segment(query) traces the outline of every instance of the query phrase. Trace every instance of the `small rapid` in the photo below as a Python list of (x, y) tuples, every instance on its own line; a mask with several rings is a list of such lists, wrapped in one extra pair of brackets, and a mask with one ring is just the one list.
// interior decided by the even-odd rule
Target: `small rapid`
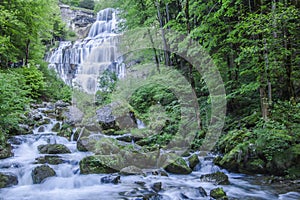
[[(51, 131), (53, 127), (58, 121), (52, 118), (49, 123), (39, 126), (34, 129), (32, 134), (15, 136), (9, 140), (13, 147), (14, 156), (10, 158), (0, 160), (0, 173), (14, 173), (18, 178), (18, 184), (14, 186), (0, 189), (0, 199), (4, 200), (27, 199), (33, 200), (44, 199), (80, 200), (83, 199), (141, 199), (166, 199), (174, 200), (187, 199), (210, 199), (209, 195), (209, 191), (217, 187), (222, 187), (227, 194), (232, 199), (262, 199), (280, 199), (284, 200), (289, 199), (300, 199), (300, 193), (296, 192), (291, 192), (282, 194), (278, 194), (270, 187), (251, 183), (251, 179), (255, 179), (255, 177), (242, 174), (230, 173), (213, 164), (213, 156), (199, 157), (200, 162), (189, 175), (177, 175), (169, 173), (167, 176), (157, 173), (161, 169), (145, 170), (143, 175), (132, 175), (128, 176), (117, 174), (92, 174), (84, 175), (80, 174), (79, 161), (85, 157), (94, 154), (90, 152), (81, 152), (76, 149), (76, 141), (69, 140), (63, 137), (58, 136), (56, 132)], [(63, 161), (59, 164), (47, 164), (56, 172), (55, 176), (46, 178), (41, 184), (33, 184), (32, 173), (34, 168), (41, 165), (36, 161), (43, 156), (58, 156)], [(201, 175), (212, 173), (219, 171), (223, 172), (228, 175), (230, 184), (217, 186), (211, 182), (200, 181)], [(69, 148), (71, 152), (62, 154), (43, 154), (39, 152), (38, 146), (47, 144), (62, 144)], [(104, 182), (101, 180), (120, 175), (120, 183)], [(161, 183), (161, 190), (157, 192), (153, 191), (153, 186), (157, 183)], [(199, 188), (203, 188), (209, 196), (202, 197)], [(45, 127), (43, 132), (39, 131), (41, 126)], [(39, 112), (44, 117), (46, 117), (40, 108)], [(140, 122), (140, 127), (146, 126)]]

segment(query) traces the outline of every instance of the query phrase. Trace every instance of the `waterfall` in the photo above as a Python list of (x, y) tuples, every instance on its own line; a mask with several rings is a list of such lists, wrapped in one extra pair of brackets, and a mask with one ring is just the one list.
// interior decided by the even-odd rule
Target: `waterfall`
[(118, 46), (118, 36), (117, 29), (118, 19), (116, 9), (108, 8), (97, 13), (97, 18), (91, 27), (88, 35), (85, 39), (74, 42), (66, 41), (61, 41), (58, 48), (49, 53), (45, 60), (49, 63), (49, 68), (53, 68), (68, 85), (80, 87), (80, 88), (89, 93), (94, 94), (97, 90), (97, 83), (98, 76), (106, 70), (116, 73), (119, 78), (125, 77), (125, 65), (121, 64), (122, 59), (118, 53), (117, 44)]

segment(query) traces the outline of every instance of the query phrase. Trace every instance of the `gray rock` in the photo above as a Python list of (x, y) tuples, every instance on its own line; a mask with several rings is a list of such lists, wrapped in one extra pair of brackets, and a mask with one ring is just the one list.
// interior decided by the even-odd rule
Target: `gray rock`
[(211, 182), (215, 184), (216, 185), (228, 185), (229, 183), (228, 176), (222, 172), (217, 172), (215, 173), (208, 174), (202, 175), (200, 177), (200, 181), (207, 182)]
[(46, 178), (56, 176), (56, 174), (54, 170), (50, 167), (47, 165), (43, 165), (36, 167), (32, 172), (31, 177), (32, 175), (33, 182), (34, 184), (38, 184), (44, 181)]
[(144, 174), (142, 170), (139, 168), (135, 166), (130, 166), (126, 167), (120, 170), (120, 174), (125, 175), (142, 175)]
[(114, 176), (110, 175), (108, 176), (102, 177), (100, 180), (101, 183), (108, 184), (108, 183), (117, 184), (121, 182), (120, 180), (120, 176)]
[(159, 192), (162, 188), (162, 182), (157, 182), (155, 183), (150, 187), (156, 192)]
[(69, 106), (68, 109), (69, 110), (63, 111), (63, 115), (62, 113), (65, 122), (68, 124), (73, 125), (75, 125), (82, 122), (84, 115), (84, 114), (81, 110), (74, 106)]
[(65, 145), (61, 144), (48, 144), (44, 145), (39, 145), (38, 148), (39, 152), (43, 154), (62, 154), (71, 153), (71, 152)]

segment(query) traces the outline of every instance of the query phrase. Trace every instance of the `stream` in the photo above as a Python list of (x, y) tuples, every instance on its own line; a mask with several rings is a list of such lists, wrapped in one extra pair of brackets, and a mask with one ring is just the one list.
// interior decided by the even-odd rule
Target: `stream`
[[(222, 187), (230, 199), (279, 199), (284, 200), (295, 199), (300, 199), (300, 193), (292, 192), (280, 194), (269, 186), (264, 186), (252, 183), (257, 177), (242, 174), (230, 173), (212, 164), (213, 156), (199, 157), (200, 162), (191, 174), (187, 175), (182, 175), (168, 174), (168, 176), (156, 175), (149, 171), (145, 171), (145, 175), (140, 175), (120, 176), (120, 183), (116, 184), (103, 182), (102, 179), (109, 176), (106, 174), (94, 174), (84, 175), (80, 174), (79, 161), (85, 157), (93, 154), (90, 152), (81, 152), (76, 149), (76, 141), (70, 141), (63, 137), (57, 136), (56, 132), (50, 131), (57, 122), (56, 119), (51, 118), (50, 123), (43, 126), (42, 131), (39, 126), (34, 129), (32, 134), (15, 136), (9, 140), (12, 143), (14, 156), (9, 158), (0, 160), (0, 172), (5, 173), (12, 173), (16, 175), (18, 179), (18, 184), (12, 187), (0, 189), (0, 199), (5, 200), (28, 199), (32, 200), (47, 199), (79, 200), (88, 199), (143, 199), (147, 194), (151, 195), (151, 199), (169, 200), (184, 199), (210, 199), (209, 194), (210, 190), (217, 187)], [(57, 165), (48, 165), (56, 172), (56, 176), (47, 178), (40, 184), (34, 184), (31, 175), (33, 169), (41, 164), (37, 164), (37, 158), (46, 154), (40, 154), (37, 147), (42, 144), (63, 144), (71, 150), (71, 153), (65, 154), (57, 154), (62, 158), (63, 162)], [(218, 171), (224, 172), (229, 178), (230, 184), (217, 186), (210, 182), (206, 182), (200, 181), (199, 177), (204, 174), (214, 173)], [(152, 185), (161, 181), (162, 189), (157, 193), (153, 192)], [(199, 193), (199, 187), (201, 187), (208, 193), (208, 197), (202, 197)], [(37, 108), (39, 113), (43, 118), (47, 118), (44, 112), (45, 108)]]

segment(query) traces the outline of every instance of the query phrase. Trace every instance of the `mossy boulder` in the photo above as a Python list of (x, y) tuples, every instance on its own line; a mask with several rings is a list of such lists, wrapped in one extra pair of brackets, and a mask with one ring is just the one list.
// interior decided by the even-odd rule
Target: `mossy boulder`
[(170, 162), (170, 164), (168, 164), (165, 168), (166, 171), (170, 173), (179, 174), (190, 174), (192, 171), (193, 170), (189, 167), (184, 159), (180, 157), (179, 157), (173, 161)]
[(63, 161), (61, 157), (59, 156), (51, 156), (45, 155), (47, 156), (41, 156), (43, 157), (36, 158), (37, 163), (42, 164), (44, 164), (48, 163), (46, 164), (57, 165), (63, 163)]
[(73, 133), (73, 129), (72, 131), (73, 127), (72, 126), (66, 123), (63, 123), (61, 127), (57, 134), (59, 136), (67, 138), (69, 141)]
[(228, 198), (226, 194), (223, 189), (224, 188), (214, 188), (216, 189), (212, 189), (210, 192), (210, 196), (215, 199), (218, 200), (228, 200)]
[(18, 181), (17, 176), (14, 175), (9, 173), (9, 174), (0, 173), (0, 188), (9, 187), (15, 185), (19, 184), (18, 183)]
[(229, 183), (228, 176), (222, 172), (216, 172), (214, 173), (202, 175), (200, 177), (200, 181), (207, 182), (211, 182), (215, 184), (216, 185), (228, 185)]
[(83, 174), (103, 174), (119, 172), (119, 170), (123, 168), (124, 164), (122, 157), (119, 155), (97, 155), (93, 156), (89, 156), (82, 159), (79, 164), (80, 166), (80, 173)]
[(59, 132), (59, 131), (61, 127), (60, 123), (58, 122), (53, 126), (52, 131), (55, 132)]
[(1, 145), (0, 143), (0, 159), (8, 158), (9, 157), (13, 156), (11, 144), (10, 144), (6, 143), (8, 144), (6, 144)]
[(120, 152), (120, 148), (116, 139), (112, 138), (101, 137), (97, 142), (96, 140), (95, 145), (93, 151), (96, 154), (101, 155), (105, 155), (118, 154)]
[(71, 152), (65, 145), (61, 144), (48, 144), (44, 145), (40, 145), (39, 144), (38, 149), (41, 154), (64, 154), (71, 153)]
[(200, 161), (197, 154), (194, 154), (188, 158), (189, 163), (189, 167), (192, 169), (194, 169), (195, 166), (200, 163)]
[(43, 165), (36, 167), (32, 172), (31, 176), (32, 176), (33, 183), (36, 184), (42, 183), (46, 178), (56, 176), (56, 172), (50, 167), (47, 165)]

